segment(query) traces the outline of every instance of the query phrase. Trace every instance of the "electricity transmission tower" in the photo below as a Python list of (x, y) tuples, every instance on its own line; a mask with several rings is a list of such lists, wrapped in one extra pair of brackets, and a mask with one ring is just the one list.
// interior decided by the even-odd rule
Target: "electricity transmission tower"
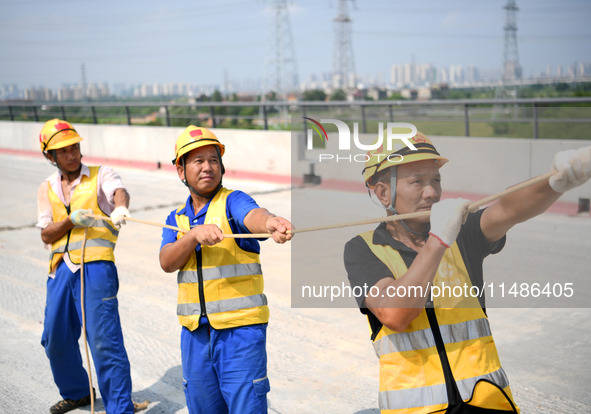
[(503, 7), (506, 11), (506, 15), (504, 29), (504, 53), (501, 80), (501, 84), (497, 89), (495, 95), (498, 99), (509, 98), (517, 98), (517, 81), (521, 79), (522, 75), (522, 69), (519, 63), (517, 37), (517, 31), (516, 14), (519, 9), (516, 4), (516, 0), (507, 0), (507, 4)]
[(352, 42), (352, 20), (349, 14), (347, 2), (355, 0), (339, 0), (337, 16), (334, 19), (335, 45), (333, 59), (333, 87), (340, 88), (345, 90), (354, 88), (356, 83), (355, 78), (355, 69)]
[[(291, 29), (287, 0), (270, 0), (271, 6), (271, 20), (268, 32), (267, 47), (267, 53), (261, 100), (264, 102), (270, 101), (270, 94), (275, 93), (275, 100), (282, 101), (286, 100), (289, 93), (297, 90), (299, 84), (295, 49)], [(287, 108), (283, 107), (277, 107), (281, 118), (287, 117)]]

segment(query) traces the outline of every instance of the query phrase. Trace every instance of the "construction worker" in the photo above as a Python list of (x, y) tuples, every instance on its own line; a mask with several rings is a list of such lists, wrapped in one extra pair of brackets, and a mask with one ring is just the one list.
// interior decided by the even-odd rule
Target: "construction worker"
[(556, 153), (552, 167), (557, 172), (551, 178), (502, 197), (496, 203), (475, 213), (467, 213), (468, 200), (448, 199), (441, 201), (441, 178), (439, 170), (448, 160), (440, 155), (427, 137), (419, 132), (410, 141), (416, 149), (401, 144), (389, 151), (382, 147), (369, 152), (363, 173), (366, 185), (389, 215), (430, 211), (430, 216), (382, 223), (374, 230), (360, 234), (346, 244), (344, 254), (345, 267), (352, 287), (366, 285), (367, 296), (357, 298), (361, 312), (369, 319), (372, 341), (380, 363), (379, 406), (383, 414), (406, 413), (488, 413), (517, 412), (506, 375), (501, 365), (482, 303), (470, 294), (457, 297), (451, 294), (433, 297), (431, 293), (445, 284), (483, 288), (482, 262), (485, 257), (498, 252), (503, 248), (507, 231), (515, 225), (542, 213), (566, 191), (587, 181), (591, 174), (591, 148)]
[(266, 364), (266, 333), (269, 311), (263, 289), (263, 278), (259, 257), (260, 248), (257, 239), (223, 237), (229, 234), (270, 233), (277, 244), (291, 239), (289, 221), (262, 208), (248, 195), (240, 191), (229, 190), (222, 186), (222, 177), (225, 171), (222, 158), (226, 149), (211, 130), (190, 125), (177, 139), (173, 161), (180, 179), (188, 188), (190, 194), (185, 204), (172, 211), (165, 222), (169, 225), (189, 229), (186, 233), (164, 228), (159, 258), (162, 269), (167, 272), (179, 271), (177, 279), (179, 284), (177, 312), (181, 328), (181, 344), (183, 379), (187, 406), (191, 414), (242, 413), (267, 413), (267, 394), (270, 389)]
[[(98, 385), (107, 414), (134, 413), (131, 392), (130, 366), (123, 341), (117, 303), (118, 277), (113, 251), (118, 237), (118, 229), (130, 215), (128, 209), (130, 197), (117, 173), (110, 168), (102, 166), (85, 166), (81, 161), (80, 143), (82, 139), (70, 123), (54, 118), (44, 124), (39, 137), (41, 150), (48, 161), (57, 167), (57, 171), (42, 183), (38, 191), (38, 226), (41, 230), (41, 239), (50, 249), (49, 272), (42, 344), (48, 357), (55, 382), (63, 399), (49, 409), (52, 414), (63, 413), (91, 403), (87, 372), (83, 367), (78, 341), (81, 334), (81, 263), (84, 259), (84, 290), (86, 333), (98, 378)], [(83, 260), (81, 251), (86, 227), (88, 231)], [(100, 215), (111, 220), (93, 219), (86, 214)]]

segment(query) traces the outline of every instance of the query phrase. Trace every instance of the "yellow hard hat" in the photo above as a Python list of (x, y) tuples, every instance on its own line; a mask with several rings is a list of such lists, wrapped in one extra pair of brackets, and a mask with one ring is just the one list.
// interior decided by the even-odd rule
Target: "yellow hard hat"
[(373, 188), (374, 186), (370, 179), (377, 173), (391, 167), (423, 160), (433, 159), (437, 161), (439, 167), (443, 166), (449, 160), (439, 155), (439, 154), (429, 139), (422, 133), (417, 131), (416, 135), (408, 140), (416, 147), (416, 151), (411, 149), (402, 141), (392, 141), (392, 149), (389, 150), (382, 145), (376, 149), (368, 151), (364, 169), (362, 173), (365, 181), (366, 187)]
[(69, 122), (55, 118), (48, 121), (43, 125), (39, 138), (40, 146), (42, 152), (66, 147), (77, 143), (83, 140), (74, 128)]
[(191, 125), (189, 125), (178, 138), (175, 145), (175, 157), (172, 161), (172, 165), (177, 165), (184, 154), (188, 153), (192, 150), (198, 148), (209, 145), (216, 145), (219, 149), (221, 158), (225, 151), (225, 146), (220, 142), (213, 132), (206, 128), (198, 127)]

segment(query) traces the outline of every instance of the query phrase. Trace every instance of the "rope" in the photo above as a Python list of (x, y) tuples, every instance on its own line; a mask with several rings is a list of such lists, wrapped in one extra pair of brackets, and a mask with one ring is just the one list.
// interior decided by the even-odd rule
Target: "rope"
[[(187, 233), (189, 229), (163, 224), (156, 222), (144, 220), (126, 216), (125, 219), (127, 221), (136, 222), (142, 224), (150, 225), (162, 228), (166, 228), (174, 230), (180, 232)], [(253, 234), (224, 234), (224, 238), (264, 238), (271, 237), (271, 234), (267, 233), (255, 233)], [(90, 217), (94, 219), (98, 219), (103, 220), (112, 221), (108, 216), (88, 214), (85, 214), (86, 217)]]
[(93, 386), (91, 369), (89, 352), (88, 348), (86, 330), (85, 304), (84, 293), (85, 292), (84, 285), (84, 257), (86, 240), (87, 240), (88, 227), (85, 227), (81, 250), (81, 268), (80, 272), (81, 284), (81, 304), (82, 326), (82, 333), (88, 369), (87, 375), (88, 373), (89, 386), (91, 401), (91, 413), (94, 414), (94, 408), (95, 398), (93, 390)]
[[(430, 211), (421, 211), (412, 213), (400, 214), (381, 217), (372, 219), (340, 223), (297, 229), (288, 230), (287, 232), (292, 234), (333, 229), (379, 223), (411, 219), (421, 217), (430, 216)], [(516, 185), (472, 203), (468, 207), (468, 212), (475, 212), (481, 207), (519, 190), (548, 179), (556, 172), (552, 171), (545, 174), (535, 177)], [(188, 229), (167, 225), (155, 222), (138, 219), (131, 217), (125, 217), (125, 220), (155, 226), (162, 228), (166, 228), (185, 233), (189, 231)], [(273, 236), (268, 233), (257, 233), (253, 234), (224, 234), (224, 238), (268, 238)], [(95, 219), (110, 220), (108, 216), (86, 214), (87, 217), (91, 217)]]
[[(82, 333), (88, 369), (87, 373), (88, 375), (90, 396), (91, 400), (91, 414), (94, 414), (95, 398), (91, 369), (90, 359), (87, 340), (86, 329), (85, 304), (84, 297), (84, 256), (88, 230), (88, 227), (85, 227), (81, 250), (81, 268), (80, 272), (81, 282), (81, 304), (82, 326)], [(134, 408), (134, 412), (147, 408), (150, 402), (146, 399), (145, 401), (138, 403), (132, 401)]]
[[(287, 231), (292, 234), (332, 229), (401, 220), (422, 217), (430, 215), (430, 211), (423, 211), (414, 213), (400, 214), (366, 220), (356, 221), (312, 227), (295, 230), (294, 229)], [(90, 362), (86, 333), (86, 325), (84, 305), (84, 255), (88, 229), (89, 228), (85, 228), (81, 251), (81, 302), (82, 324), (82, 332), (88, 367), (88, 372), (89, 386), (91, 398), (91, 413), (94, 414), (94, 406), (95, 400), (94, 396)], [(507, 195), (542, 181), (549, 179), (554, 174), (554, 170), (545, 174), (530, 179), (526, 181), (472, 203), (468, 207), (468, 211), (475, 212), (481, 207)], [(170, 229), (185, 233), (190, 230), (169, 225), (128, 217), (124, 218), (128, 221)], [(224, 237), (231, 238), (264, 238), (271, 237), (271, 234), (265, 233), (259, 233), (255, 234), (224, 234)], [(141, 403), (134, 403), (134, 411), (148, 407), (148, 400)], [(112, 221), (108, 216), (86, 214), (85, 216), (96, 219)]]
[[(378, 223), (404, 220), (422, 217), (430, 216), (430, 211), (423, 211), (419, 212), (393, 215), (372, 219), (342, 223), (299, 229), (290, 232), (292, 233), (299, 233), (323, 230)], [(526, 181), (499, 192), (472, 203), (468, 205), (468, 212), (476, 212), (481, 207), (505, 196), (550, 178), (555, 172), (552, 171), (542, 175), (534, 177)]]

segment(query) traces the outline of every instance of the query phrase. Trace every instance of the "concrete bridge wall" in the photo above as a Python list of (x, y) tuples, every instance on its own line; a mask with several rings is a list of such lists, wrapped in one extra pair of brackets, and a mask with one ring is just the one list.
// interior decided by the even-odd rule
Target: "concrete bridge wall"
[[(442, 170), (444, 189), (448, 191), (487, 194), (495, 193), (511, 185), (548, 171), (555, 152), (566, 149), (575, 149), (589, 145), (590, 141), (562, 140), (548, 140), (435, 136), (431, 139), (440, 153), (451, 160)], [(315, 173), (325, 180), (335, 180), (361, 183), (363, 162), (355, 162), (353, 153), (337, 150), (338, 139), (330, 135), (325, 150), (305, 151), (304, 160), (297, 161), (297, 145), (303, 145), (302, 137), (294, 146), (291, 131), (277, 131), (214, 129), (215, 133), (226, 146), (224, 162), (230, 172), (243, 173), (287, 179), (292, 173), (298, 178), (309, 171), (310, 163), (314, 163)], [(77, 124), (76, 128), (84, 140), (81, 144), (83, 155), (90, 157), (111, 160), (170, 165), (176, 139), (185, 128), (179, 127), (160, 127), (109, 125)], [(0, 121), (0, 149), (40, 153), (38, 138), (42, 123), (37, 122), (18, 122)], [(576, 202), (581, 198), (591, 198), (591, 182), (564, 195), (560, 201)], [(318, 161), (321, 153), (339, 154), (341, 161)], [(374, 134), (360, 134), (360, 141), (367, 143), (373, 142)], [(347, 161), (348, 157), (353, 158), (352, 162)]]

